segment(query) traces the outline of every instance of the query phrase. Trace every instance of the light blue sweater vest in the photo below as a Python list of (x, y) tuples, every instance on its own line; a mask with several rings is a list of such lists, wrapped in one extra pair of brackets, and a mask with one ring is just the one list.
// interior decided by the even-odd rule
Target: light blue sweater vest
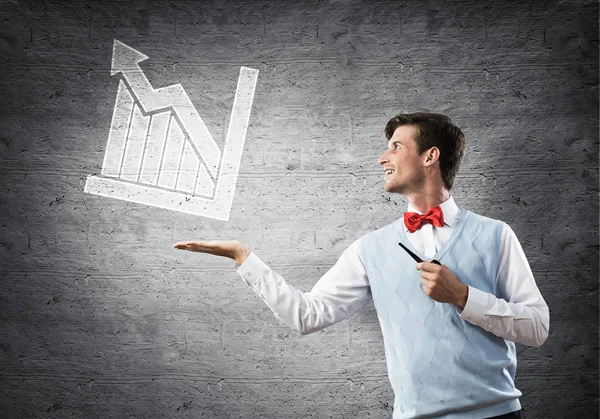
[[(435, 302), (424, 293), (416, 263), (397, 243), (401, 242), (424, 260), (430, 260), (413, 248), (404, 232), (403, 219), (361, 237), (362, 254), (383, 336), (389, 378), (395, 395), (393, 418), (485, 418), (519, 410), (521, 392), (515, 388), (516, 353), (514, 344), (462, 319), (454, 304)], [(503, 223), (460, 209), (451, 236), (434, 257), (449, 268), (462, 283), (497, 296), (496, 278)]]

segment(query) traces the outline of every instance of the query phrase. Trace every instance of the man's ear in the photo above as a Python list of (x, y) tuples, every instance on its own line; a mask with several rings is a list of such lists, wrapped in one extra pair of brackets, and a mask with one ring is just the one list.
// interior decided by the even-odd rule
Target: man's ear
[(433, 147), (425, 151), (426, 155), (425, 156), (425, 164), (426, 166), (430, 166), (434, 164), (435, 162), (439, 161), (440, 155), (440, 151), (437, 147)]

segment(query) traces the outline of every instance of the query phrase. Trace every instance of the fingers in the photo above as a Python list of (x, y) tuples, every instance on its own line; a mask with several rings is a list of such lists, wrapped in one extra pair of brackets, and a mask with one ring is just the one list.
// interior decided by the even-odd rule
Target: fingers
[(443, 291), (443, 284), (441, 284), (439, 280), (440, 278), (437, 274), (421, 271), (420, 273), (422, 280), (421, 279), (422, 288), (423, 292), (428, 296), (434, 300), (439, 301), (439, 295), (440, 291)]
[(425, 280), (422, 280), (422, 287), (423, 291), (426, 295), (431, 296), (433, 293), (434, 288)]
[(440, 272), (442, 268), (442, 265), (438, 265), (433, 263), (427, 262), (421, 262), (416, 265), (416, 269), (421, 271), (432, 272)]
[(437, 281), (440, 277), (441, 276), (437, 273), (424, 271), (421, 271), (420, 274), (421, 278), (427, 281)]
[(215, 247), (208, 242), (196, 241), (189, 241), (187, 242), (178, 242), (174, 244), (174, 248), (179, 249), (194, 251), (201, 252), (206, 252)]
[(441, 280), (441, 271), (440, 266), (432, 263), (423, 262), (416, 265), (422, 279), (423, 290), (425, 291), (427, 295), (430, 295), (433, 290)]
[(192, 247), (193, 242), (178, 242), (174, 244), (174, 248), (181, 249), (188, 249)]

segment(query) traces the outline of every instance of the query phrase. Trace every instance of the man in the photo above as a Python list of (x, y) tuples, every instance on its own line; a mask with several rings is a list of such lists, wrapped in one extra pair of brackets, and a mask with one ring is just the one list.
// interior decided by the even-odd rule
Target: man
[[(514, 386), (516, 366), (515, 342), (538, 347), (547, 339), (549, 324), (549, 310), (538, 289), (520, 244), (510, 227), (504, 223), (458, 208), (450, 194), (465, 148), (464, 134), (446, 115), (418, 113), (398, 115), (390, 120), (385, 129), (388, 147), (379, 160), (385, 174), (385, 191), (404, 195), (408, 201), (408, 210), (402, 218), (353, 242), (343, 253), (337, 262), (307, 294), (292, 287), (238, 241), (178, 242), (176, 248), (227, 256), (237, 261), (237, 271), (283, 322), (301, 334), (311, 333), (347, 318), (373, 299), (382, 330), (389, 378), (395, 394), (393, 418), (441, 417), (446, 418), (523, 418), (519, 397), (523, 394)], [(422, 259), (440, 261), (416, 263), (400, 243)]]

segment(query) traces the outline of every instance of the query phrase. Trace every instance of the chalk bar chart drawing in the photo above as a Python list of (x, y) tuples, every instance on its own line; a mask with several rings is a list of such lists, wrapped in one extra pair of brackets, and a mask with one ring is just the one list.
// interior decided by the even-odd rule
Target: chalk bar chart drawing
[(87, 176), (84, 192), (202, 216), (227, 221), (229, 218), (259, 70), (241, 66), (224, 148), (222, 153), (181, 84), (154, 89), (139, 65), (147, 56), (115, 39), (113, 45), (111, 75), (121, 74), (101, 174)]

